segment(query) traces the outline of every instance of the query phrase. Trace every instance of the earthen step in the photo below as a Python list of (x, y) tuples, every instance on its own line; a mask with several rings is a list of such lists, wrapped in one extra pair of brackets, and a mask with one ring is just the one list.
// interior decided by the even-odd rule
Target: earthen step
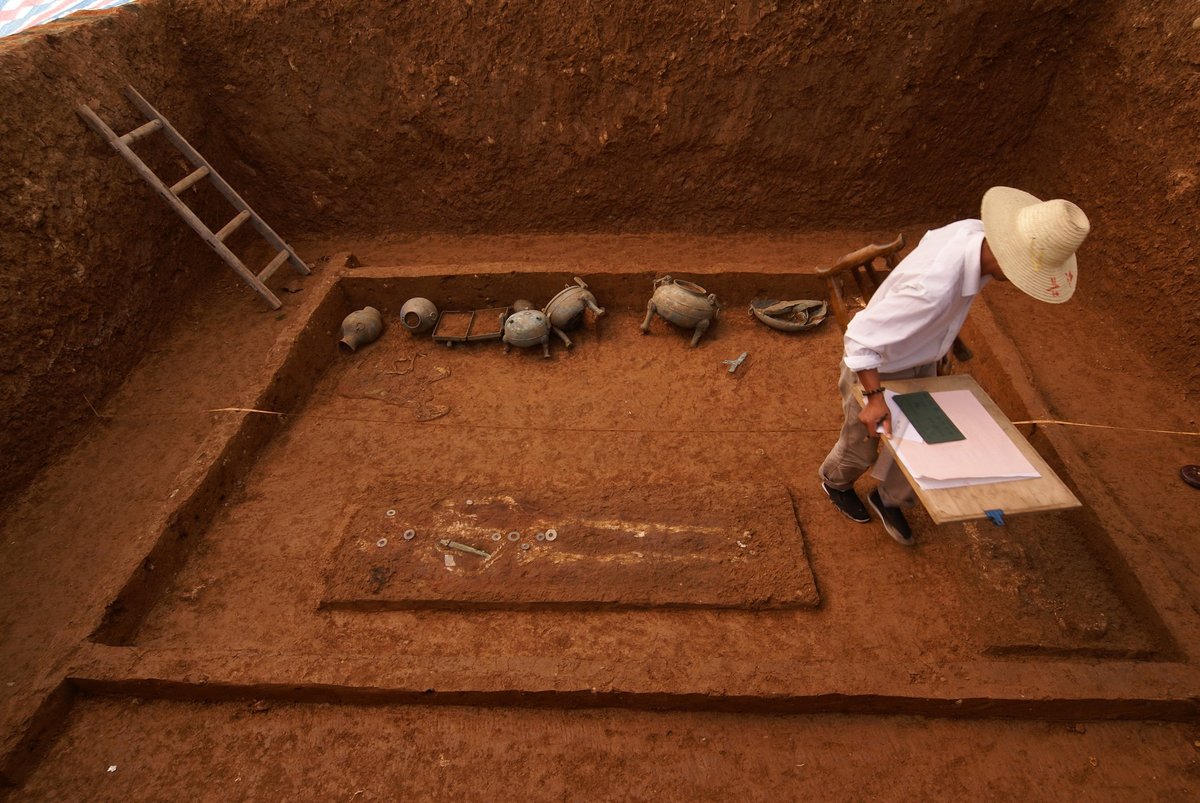
[(216, 238), (222, 242), (242, 225), (247, 220), (252, 216), (250, 210), (244, 210), (240, 212), (221, 229), (215, 234)]
[(177, 196), (193, 186), (208, 175), (210, 171), (207, 166), (201, 166), (181, 180), (170, 187), (171, 192)]
[(120, 137), (120, 141), (127, 146), (148, 135), (163, 128), (160, 120), (156, 119), (150, 121), (127, 133)]
[(259, 281), (264, 283), (272, 276), (274, 272), (288, 260), (290, 253), (286, 250), (280, 250), (277, 254), (271, 261), (258, 275)]

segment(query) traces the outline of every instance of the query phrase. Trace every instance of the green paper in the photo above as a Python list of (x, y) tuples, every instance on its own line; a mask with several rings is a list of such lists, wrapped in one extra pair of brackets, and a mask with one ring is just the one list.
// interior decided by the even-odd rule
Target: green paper
[(894, 401), (926, 443), (933, 444), (965, 440), (965, 437), (927, 391), (895, 395)]

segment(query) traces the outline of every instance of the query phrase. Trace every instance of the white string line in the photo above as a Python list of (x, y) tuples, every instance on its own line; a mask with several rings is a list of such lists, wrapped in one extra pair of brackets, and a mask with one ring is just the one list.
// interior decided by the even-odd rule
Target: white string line
[[(422, 422), (343, 416), (333, 416), (314, 413), (295, 413), (240, 407), (223, 407), (200, 411), (184, 411), (151, 413), (132, 416), (117, 416), (101, 414), (93, 408), (93, 412), (100, 418), (134, 418), (156, 416), (173, 416), (229, 412), (268, 415), (279, 417), (312, 418), (318, 420), (342, 421), (396, 425), (411, 425), (433, 428), (534, 430), (576, 431), (583, 432), (679, 433), (702, 432), (706, 434), (723, 433), (731, 434), (833, 432), (841, 431), (839, 427), (758, 429), (718, 429), (702, 430), (697, 428), (675, 429), (652, 428), (558, 427), (487, 424), (427, 424)], [(1097, 424), (1052, 419), (1012, 420), (1013, 425), (1056, 425), (1130, 432), (1200, 437), (1200, 431), (1170, 430)]]

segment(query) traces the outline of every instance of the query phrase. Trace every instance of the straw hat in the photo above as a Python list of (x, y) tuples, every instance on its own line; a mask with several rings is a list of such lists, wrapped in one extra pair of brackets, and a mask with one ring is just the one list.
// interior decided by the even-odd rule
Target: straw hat
[(1060, 199), (1043, 202), (1031, 194), (1009, 187), (998, 186), (989, 189), (983, 197), (981, 215), (987, 241), (1006, 277), (1021, 290), (1039, 300), (1051, 303), (1066, 302), (1074, 293), (1078, 280), (1075, 252), (1090, 232), (1090, 223), (1083, 211), (1073, 203)]

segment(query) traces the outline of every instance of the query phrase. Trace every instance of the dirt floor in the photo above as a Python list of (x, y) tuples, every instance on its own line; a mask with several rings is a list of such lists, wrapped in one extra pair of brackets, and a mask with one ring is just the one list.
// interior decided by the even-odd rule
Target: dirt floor
[[(1089, 535), (1070, 512), (1016, 520), (1003, 531), (973, 523), (936, 529), (915, 553), (880, 552), (879, 533), (845, 523), (809, 478), (836, 436), (839, 409), (817, 381), (790, 381), (838, 363), (839, 337), (833, 322), (811, 335), (784, 336), (747, 318), (748, 298), (729, 298), (731, 309), (697, 350), (687, 349), (687, 334), (657, 321), (648, 337), (638, 331), (642, 316), (599, 295), (612, 311), (546, 362), (538, 349), (506, 355), (495, 342), (446, 349), (393, 325), (376, 344), (332, 363), (307, 404), (273, 440), (131, 640), (132, 644), (249, 646), (265, 637), (335, 651), (404, 631), (407, 639), (480, 643), (476, 650), (490, 652), (484, 633), (502, 625), (509, 633), (496, 650), (542, 641), (551, 621), (565, 652), (591, 658), (613, 649), (637, 655), (648, 630), (658, 644), (699, 656), (762, 651), (755, 618), (731, 612), (662, 613), (658, 609), (684, 606), (717, 608), (810, 607), (819, 601), (807, 565), (807, 531), (821, 587), (831, 587), (821, 615), (780, 613), (768, 654), (807, 660), (948, 658), (985, 649), (1149, 655), (1162, 647), (1120, 594), (1087, 542)], [(442, 627), (418, 628), (431, 614), (366, 617), (316, 609), (461, 608), (472, 600), (511, 611), (437, 617)], [(506, 535), (493, 561), (451, 552), (437, 542), (452, 535), (484, 549), (497, 529)], [(426, 395), (451, 411), (437, 420), (421, 423), (403, 400)], [(879, 607), (919, 618), (923, 628), (901, 643), (887, 637), (898, 624)], [(552, 618), (518, 612), (554, 600), (574, 603)], [(432, 385), (397, 375), (413, 354), (423, 354), (412, 370), (441, 380)], [(468, 507), (478, 520), (462, 535), (445, 516)], [(593, 616), (578, 613), (617, 606), (649, 608), (647, 612)], [(576, 576), (557, 561), (572, 553), (589, 560)], [(531, 541), (532, 531), (555, 526), (560, 533), (555, 543)], [(721, 363), (744, 350), (752, 354), (734, 376)], [(510, 531), (524, 532), (528, 553), (506, 540)], [(392, 280), (390, 292), (405, 297), (404, 283)], [(858, 632), (860, 639), (838, 640), (836, 632)], [(411, 526), (418, 536), (406, 544), (401, 533)], [(603, 568), (615, 557), (623, 571)], [(661, 544), (673, 530), (681, 540)]]
[[(530, 7), (501, 0), (440, 0), (383, 10), (354, 0), (146, 0), (0, 41), (0, 262), (0, 714), (0, 797), (15, 799), (532, 799), (1031, 798), (1196, 800), (1200, 787), (1200, 493), (1179, 481), (1179, 466), (1199, 462), (1196, 270), (1187, 226), (1200, 205), (1195, 132), (1198, 23), (1169, 0), (862, 4), (553, 0)], [(976, 378), (1083, 503), (1075, 510), (937, 526), (918, 508), (914, 549), (840, 516), (821, 491), (815, 471), (839, 430), (837, 323), (792, 336), (765, 329), (746, 313), (753, 298), (824, 298), (815, 269), (858, 247), (977, 214), (979, 195), (995, 183), (1078, 200), (1094, 228), (1079, 257), (1088, 277), (1071, 305), (1039, 305), (1008, 285), (989, 285), (963, 331), (975, 358), (949, 366)], [(85, 102), (121, 132), (141, 124), (118, 92), (134, 82), (297, 249), (314, 273), (274, 277), (284, 308), (270, 312), (74, 114)], [(545, 302), (575, 276), (585, 276), (607, 312), (543, 355), (486, 342), (445, 347), (398, 325), (399, 306), (415, 295), (456, 310)], [(713, 290), (724, 308), (697, 348), (661, 318), (639, 332), (653, 278), (670, 273)], [(368, 303), (384, 313), (383, 337), (350, 355), (336, 349), (342, 317)], [(168, 182), (190, 170), (162, 141), (138, 149)], [(203, 183), (185, 199), (215, 229), (232, 213)], [(252, 267), (273, 256), (245, 235), (230, 242)]]
[(367, 709), (321, 705), (185, 704), (135, 700), (91, 700), (80, 707), (44, 767), (31, 778), (21, 797), (28, 800), (251, 799), (393, 800), (398, 799), (512, 799), (545, 800), (657, 800), (904, 799), (1165, 800), (1193, 800), (1200, 790), (1200, 769), (1194, 724), (959, 722), (906, 718), (746, 716), (719, 714), (585, 710), (551, 711), (505, 708), (412, 707)]
[[(918, 548), (901, 550), (878, 529), (846, 522), (821, 494), (814, 473), (839, 424), (833, 382), (840, 337), (832, 321), (808, 335), (774, 334), (746, 316), (747, 301), (774, 286), (789, 296), (820, 287), (788, 268), (879, 234), (847, 231), (794, 239), (610, 237), (410, 238), (301, 244), (316, 273), (293, 284), (285, 314), (263, 313), (235, 279), (219, 273), (100, 413), (103, 417), (77, 451), (51, 468), (5, 519), (4, 576), (5, 709), (15, 796), (66, 795), (97, 778), (114, 797), (151, 772), (168, 799), (204, 778), (214, 799), (245, 781), (253, 797), (300, 784), (370, 798), (406, 790), (486, 793), (447, 768), (491, 761), (495, 778), (545, 797), (578, 782), (597, 786), (599, 797), (641, 796), (757, 782), (843, 796), (897, 779), (899, 795), (1048, 788), (1099, 798), (1136, 785), (1186, 800), (1195, 786), (1194, 726), (1150, 723), (1194, 716), (1195, 566), (1159, 557), (1183, 553), (1200, 528), (1186, 485), (1163, 483), (1187, 444), (1140, 439), (1159, 511), (1152, 515), (1112, 488), (1129, 470), (1102, 457), (1126, 434), (1062, 429), (1038, 448), (1071, 479), (1101, 477), (1103, 485), (1076, 487), (1087, 511), (936, 527), (917, 512)], [(540, 304), (575, 273), (586, 276), (609, 313), (573, 335), (575, 348), (505, 352), (494, 342), (444, 348), (397, 326), (398, 306), (415, 291), (464, 307), (528, 295)], [(1017, 349), (1028, 332), (987, 328), (1026, 307), (1000, 287), (976, 313), (977, 375), (1015, 419), (1026, 413), (1012, 387), (1055, 368), (1052, 355)], [(727, 307), (697, 349), (661, 319), (644, 336), (637, 330), (654, 268), (690, 276), (716, 291)], [(380, 340), (349, 356), (334, 349), (339, 319), (370, 298), (390, 323)], [(1114, 395), (1100, 409), (1186, 427), (1186, 406), (1164, 415), (1151, 400)], [(414, 770), (363, 780), (377, 738), (397, 743)], [(1045, 402), (1064, 418), (1079, 414), (1069, 400), (1102, 384), (1101, 372), (1057, 382)], [(460, 553), (445, 567), (440, 527), (488, 550), (492, 531), (506, 530), (496, 560)], [(329, 728), (350, 756), (327, 782), (311, 778)], [(295, 747), (284, 766), (245, 759), (282, 739)], [(608, 760), (580, 765), (577, 752), (592, 739), (604, 743)], [(990, 369), (1007, 342), (1017, 356), (1008, 380)], [(1155, 376), (1131, 351), (1112, 349), (1105, 358)], [(558, 559), (569, 554), (598, 568), (574, 577)], [(846, 744), (879, 774), (866, 777), (845, 761)], [(687, 753), (678, 777), (635, 768), (673, 764)], [(231, 407), (279, 410), (287, 417), (207, 410)], [(1099, 325), (1069, 310), (1065, 327)], [(750, 353), (733, 376), (721, 360)], [(1070, 468), (1085, 451), (1095, 475)], [(684, 560), (688, 581), (663, 581)], [(338, 267), (352, 249), (366, 267)], [(554, 543), (531, 536), (559, 524)], [(801, 775), (809, 754), (820, 775)], [(468, 706), (422, 708), (431, 699)]]

